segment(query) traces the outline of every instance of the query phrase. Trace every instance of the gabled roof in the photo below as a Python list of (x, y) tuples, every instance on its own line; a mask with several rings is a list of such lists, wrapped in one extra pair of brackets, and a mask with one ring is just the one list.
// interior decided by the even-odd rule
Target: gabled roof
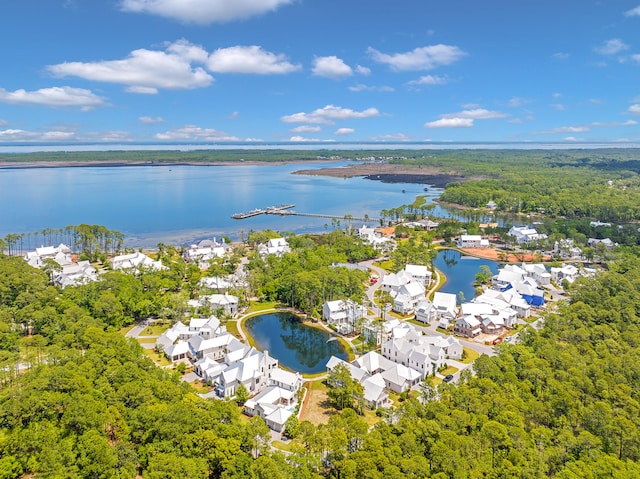
[(422, 374), (418, 371), (412, 368), (407, 367), (400, 364), (395, 364), (394, 367), (380, 374), (385, 380), (398, 385), (402, 386), (408, 381), (412, 382), (420, 378), (421, 378)]
[(364, 370), (370, 374), (374, 371), (381, 370), (386, 370), (392, 367), (395, 363), (390, 360), (385, 358), (381, 355), (374, 351), (368, 353), (353, 361), (352, 364), (359, 368)]

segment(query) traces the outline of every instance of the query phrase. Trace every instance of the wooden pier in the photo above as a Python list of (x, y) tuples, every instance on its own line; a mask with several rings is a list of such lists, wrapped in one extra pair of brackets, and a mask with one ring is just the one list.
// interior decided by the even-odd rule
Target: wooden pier
[(368, 218), (354, 217), (350, 215), (335, 215), (298, 212), (290, 209), (296, 205), (292, 204), (284, 204), (279, 206), (271, 206), (264, 209), (256, 209), (246, 213), (237, 213), (232, 215), (232, 218), (237, 219), (243, 219), (263, 214), (283, 216), (301, 216), (321, 218), (342, 220), (351, 221), (372, 222), (379, 222), (379, 218)]
[(281, 210), (275, 211), (267, 211), (264, 213), (269, 214), (283, 216), (300, 216), (333, 219), (346, 220), (351, 221), (374, 222), (378, 222), (380, 219), (369, 217), (370, 218), (355, 217), (348, 215), (334, 215), (313, 213), (309, 213), (301, 212), (290, 210)]

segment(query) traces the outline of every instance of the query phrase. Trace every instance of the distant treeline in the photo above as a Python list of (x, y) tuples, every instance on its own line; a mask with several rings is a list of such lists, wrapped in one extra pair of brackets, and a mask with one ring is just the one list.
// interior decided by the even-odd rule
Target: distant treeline
[(147, 150), (115, 151), (66, 151), (22, 153), (0, 153), (0, 162), (19, 163), (62, 162), (130, 163), (168, 164), (185, 163), (239, 162), (246, 161), (274, 162), (342, 159), (361, 159), (375, 157), (381, 157), (393, 159), (421, 157), (422, 153), (409, 150), (404, 151), (378, 150), (305, 150), (268, 149), (261, 150), (233, 149), (229, 150), (198, 150), (182, 151), (178, 150), (156, 151)]

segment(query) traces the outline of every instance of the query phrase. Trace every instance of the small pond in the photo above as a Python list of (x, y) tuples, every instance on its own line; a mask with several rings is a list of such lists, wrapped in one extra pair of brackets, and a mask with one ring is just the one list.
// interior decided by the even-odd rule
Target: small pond
[(245, 324), (246, 331), (253, 339), (259, 350), (268, 350), (270, 355), (278, 360), (282, 367), (305, 374), (313, 374), (325, 371), (326, 364), (332, 355), (346, 360), (348, 356), (342, 345), (326, 331), (303, 324), (296, 315), (286, 312), (277, 312), (259, 315), (248, 319)]
[(439, 250), (437, 257), (434, 261), (434, 266), (444, 274), (447, 278), (445, 284), (438, 290), (442, 292), (456, 294), (460, 304), (460, 297), (459, 293), (462, 292), (465, 302), (474, 298), (476, 294), (474, 284), (476, 274), (480, 271), (480, 267), (484, 265), (488, 266), (493, 273), (497, 275), (499, 262), (462, 255), (459, 251), (448, 249)]

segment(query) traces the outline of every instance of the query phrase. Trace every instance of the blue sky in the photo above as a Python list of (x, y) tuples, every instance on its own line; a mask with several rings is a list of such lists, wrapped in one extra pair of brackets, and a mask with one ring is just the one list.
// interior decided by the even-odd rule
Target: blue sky
[(0, 62), (0, 144), (51, 143), (91, 143), (312, 142), (639, 142), (640, 134), (640, 0), (548, 0), (530, 1), (498, 0), (340, 0), (20, 0), (5, 3), (0, 21)]

